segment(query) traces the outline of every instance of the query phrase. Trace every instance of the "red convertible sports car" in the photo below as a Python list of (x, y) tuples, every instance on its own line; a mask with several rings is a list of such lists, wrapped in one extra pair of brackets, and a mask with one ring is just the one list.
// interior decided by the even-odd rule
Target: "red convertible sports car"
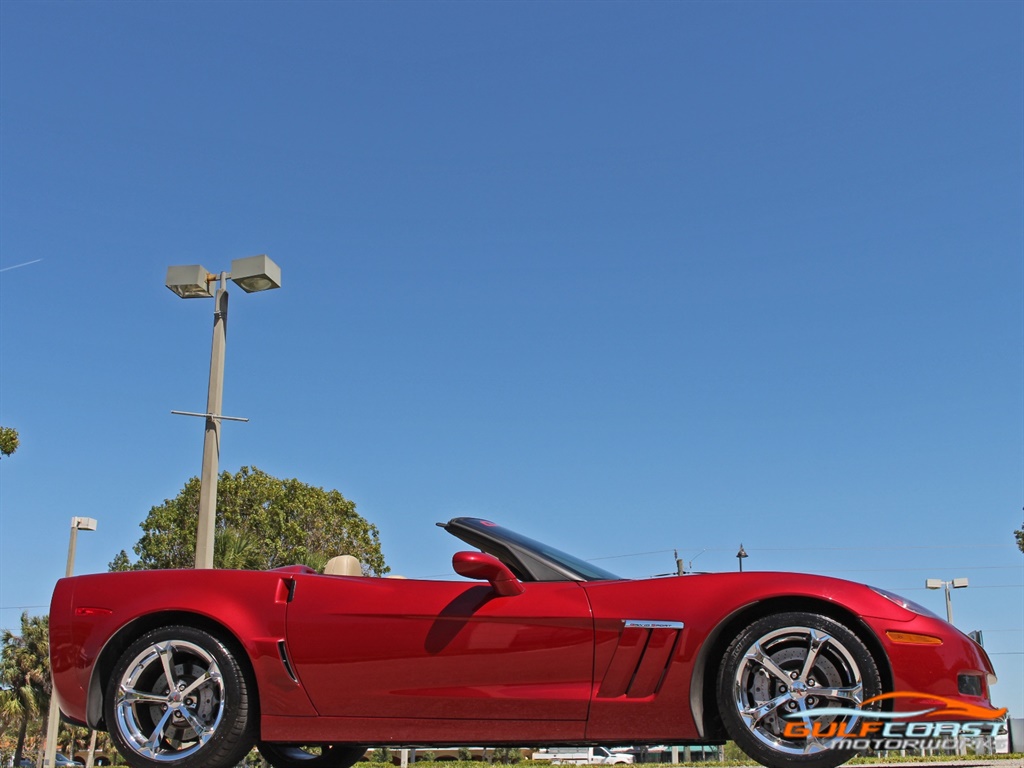
[(486, 520), (461, 517), (439, 525), (479, 551), (460, 551), (452, 557), (455, 573), (472, 580), (431, 581), (318, 573), (302, 565), (267, 571), (194, 570), (112, 573), (61, 579), (55, 588), (50, 616), (52, 670), (65, 719), (109, 732), (127, 761), (137, 768), (225, 768), (235, 765), (255, 744), (274, 767), (346, 768), (369, 746), (716, 744), (729, 738), (766, 767), (830, 768), (856, 754), (835, 746), (840, 737), (878, 733), (882, 721), (925, 716), (944, 703), (943, 720), (966, 721), (992, 716), (988, 686), (995, 681), (992, 664), (980, 646), (925, 609), (888, 592), (840, 580), (801, 574), (748, 572), (627, 580)]

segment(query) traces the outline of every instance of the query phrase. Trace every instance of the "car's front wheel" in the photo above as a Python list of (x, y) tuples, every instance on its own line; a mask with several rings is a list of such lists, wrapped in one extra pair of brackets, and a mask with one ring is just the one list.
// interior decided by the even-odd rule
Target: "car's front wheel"
[(366, 753), (366, 747), (338, 744), (303, 745), (260, 742), (256, 745), (263, 758), (275, 768), (350, 768)]
[(204, 631), (188, 626), (170, 626), (150, 631), (134, 642), (118, 659), (108, 684), (104, 705), (106, 722), (114, 743), (130, 765), (137, 768), (229, 768), (237, 764), (253, 746), (258, 722), (255, 699), (256, 692), (243, 664), (222, 640)]
[(728, 647), (719, 668), (717, 689), (720, 714), (730, 737), (751, 757), (769, 768), (832, 768), (852, 758), (856, 752), (835, 747), (836, 735), (855, 733), (862, 718), (861, 702), (882, 692), (878, 666), (862, 640), (846, 626), (826, 616), (802, 611), (767, 616), (746, 627)]

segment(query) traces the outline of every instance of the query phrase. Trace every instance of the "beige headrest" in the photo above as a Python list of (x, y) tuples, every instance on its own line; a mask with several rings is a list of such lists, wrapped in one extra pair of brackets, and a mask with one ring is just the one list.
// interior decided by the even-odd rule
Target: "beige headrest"
[(324, 571), (325, 575), (357, 576), (362, 576), (363, 574), (361, 566), (357, 558), (351, 555), (340, 555), (330, 559), (325, 566)]

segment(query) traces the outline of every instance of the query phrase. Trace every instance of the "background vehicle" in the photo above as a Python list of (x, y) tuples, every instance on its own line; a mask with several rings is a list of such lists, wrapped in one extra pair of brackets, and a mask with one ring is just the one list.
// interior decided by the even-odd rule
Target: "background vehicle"
[(854, 753), (829, 749), (820, 738), (786, 733), (787, 713), (813, 719), (816, 710), (827, 709), (828, 724), (852, 726), (871, 714), (860, 705), (885, 692), (908, 694), (885, 702), (898, 713), (930, 709), (937, 695), (971, 713), (960, 720), (1004, 714), (991, 709), (988, 687), (996, 678), (981, 646), (923, 608), (892, 594), (850, 582), (804, 574), (748, 572), (627, 580), (493, 523), (475, 518), (455, 518), (441, 527), (479, 550), (454, 554), (454, 572), (473, 581), (420, 581), (319, 574), (302, 565), (262, 571), (192, 570), (107, 573), (63, 579), (57, 583), (50, 610), (51, 666), (64, 713), (71, 722), (109, 731), (118, 749), (135, 768), (230, 768), (255, 744), (274, 767), (348, 768), (368, 746), (450, 746), (719, 744), (730, 738), (765, 766), (833, 768)]
[[(57, 753), (55, 757), (55, 764), (56, 768), (84, 768), (84, 763), (78, 761), (67, 757), (61, 753)], [(37, 764), (34, 758), (23, 757), (19, 762), (19, 768), (34, 768)], [(44, 767), (48, 766), (48, 762), (44, 760), (42, 764)]]
[(537, 760), (549, 760), (555, 764), (599, 764), (603, 765), (622, 764), (633, 764), (633, 755), (621, 753), (613, 753), (606, 748), (600, 747), (554, 747), (533, 752), (532, 759)]
[[(93, 754), (93, 765), (99, 768), (113, 765), (113, 761), (112, 756), (98, 750)], [(88, 754), (87, 750), (75, 752), (74, 759), (85, 765), (87, 761)]]

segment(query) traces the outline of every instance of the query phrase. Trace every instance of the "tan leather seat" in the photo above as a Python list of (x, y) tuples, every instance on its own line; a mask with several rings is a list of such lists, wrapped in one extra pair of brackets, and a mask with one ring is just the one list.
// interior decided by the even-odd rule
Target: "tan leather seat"
[(329, 575), (352, 576), (363, 576), (362, 567), (358, 559), (351, 555), (340, 555), (330, 559), (324, 567), (324, 574)]

